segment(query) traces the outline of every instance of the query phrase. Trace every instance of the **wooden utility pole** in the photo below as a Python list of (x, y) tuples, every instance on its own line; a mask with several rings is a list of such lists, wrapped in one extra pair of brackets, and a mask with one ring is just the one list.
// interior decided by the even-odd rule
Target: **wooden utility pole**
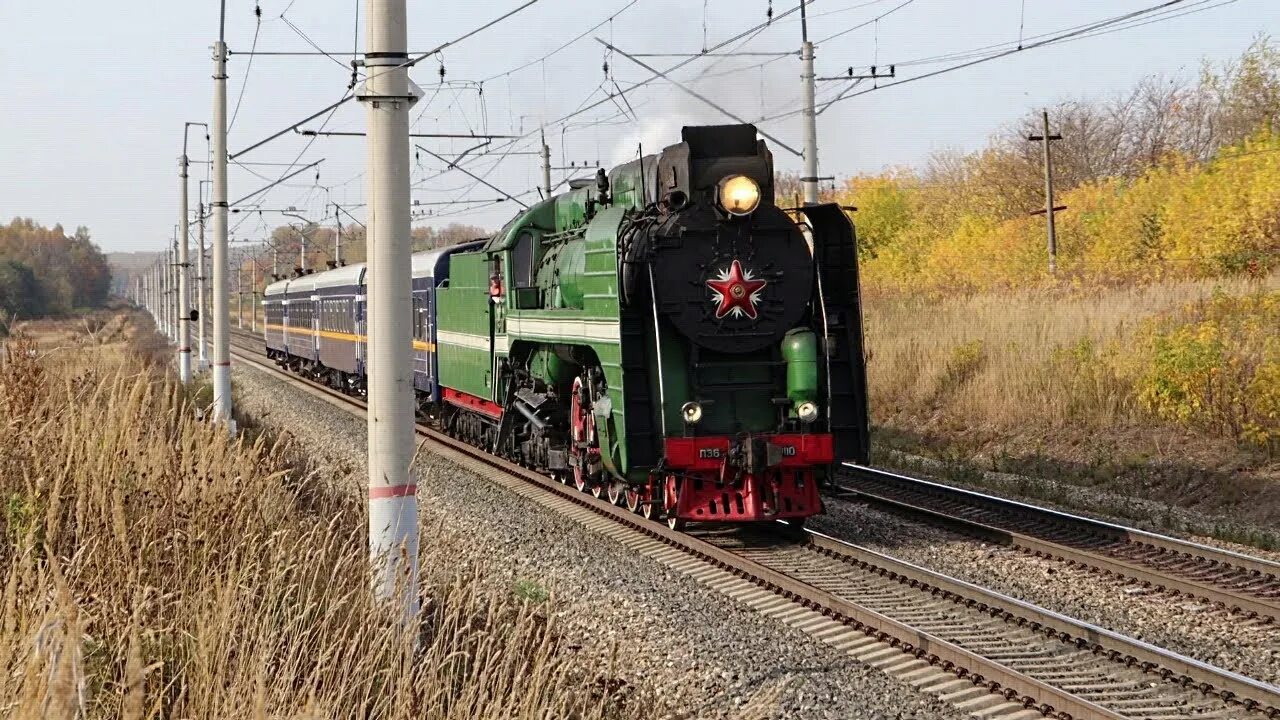
[(1045, 207), (1030, 214), (1045, 214), (1047, 219), (1047, 246), (1049, 262), (1049, 273), (1054, 274), (1057, 269), (1057, 249), (1055, 219), (1056, 212), (1066, 209), (1066, 206), (1054, 206), (1053, 172), (1051, 142), (1062, 139), (1062, 135), (1050, 134), (1048, 114), (1046, 109), (1042, 112), (1043, 124), (1043, 132), (1039, 135), (1028, 135), (1027, 140), (1041, 142), (1043, 147), (1043, 156), (1045, 191)]

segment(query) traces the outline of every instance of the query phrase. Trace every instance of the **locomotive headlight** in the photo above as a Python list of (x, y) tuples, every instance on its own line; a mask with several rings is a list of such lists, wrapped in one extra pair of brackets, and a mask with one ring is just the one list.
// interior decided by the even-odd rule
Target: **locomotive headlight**
[(722, 209), (734, 216), (743, 216), (751, 214), (759, 205), (761, 196), (759, 185), (752, 179), (743, 175), (734, 175), (721, 180), (718, 186), (718, 200)]
[(796, 414), (799, 419), (806, 424), (811, 423), (818, 418), (818, 408), (815, 402), (809, 401), (803, 401), (796, 406)]
[(681, 408), (681, 414), (683, 419), (686, 424), (693, 425), (697, 424), (702, 419), (703, 413), (703, 408), (698, 402), (690, 401), (683, 404)]

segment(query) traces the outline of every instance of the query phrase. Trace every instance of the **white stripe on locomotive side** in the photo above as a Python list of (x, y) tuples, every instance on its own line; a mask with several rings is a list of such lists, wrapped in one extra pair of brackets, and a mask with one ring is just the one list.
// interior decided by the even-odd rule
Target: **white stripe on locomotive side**
[[(476, 335), (449, 331), (438, 330), (436, 334), (437, 345), (451, 345), (488, 352), (490, 348), (490, 342), (487, 336)], [(500, 354), (506, 354), (509, 349), (508, 337), (504, 336), (497, 336), (494, 340), (494, 350)]]
[(620, 341), (620, 332), (618, 323), (609, 321), (569, 320), (512, 317), (507, 319), (507, 328), (509, 333), (559, 340), (587, 339), (596, 341), (616, 343)]

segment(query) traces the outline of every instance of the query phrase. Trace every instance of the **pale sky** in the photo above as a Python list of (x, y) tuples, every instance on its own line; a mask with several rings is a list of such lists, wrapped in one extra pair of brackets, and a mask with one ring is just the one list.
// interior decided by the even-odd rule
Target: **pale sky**
[[(216, 37), (218, 3), (212, 0), (0, 2), (0, 74), (8, 91), (0, 105), (0, 222), (26, 215), (46, 224), (85, 225), (108, 252), (163, 248), (178, 217), (178, 165), (184, 121), (208, 122), (212, 99), (210, 45)], [(844, 175), (920, 163), (935, 149), (979, 147), (997, 128), (1033, 108), (1067, 98), (1104, 97), (1126, 89), (1146, 75), (1194, 76), (1203, 59), (1218, 63), (1239, 55), (1258, 34), (1280, 35), (1280, 3), (1275, 0), (1184, 0), (1173, 12), (1201, 11), (1099, 36), (1023, 52), (945, 75), (873, 92), (834, 105), (818, 119), (822, 175)], [(599, 36), (632, 53), (691, 53), (726, 40), (764, 20), (769, 0), (600, 0), (596, 1), (540, 0), (515, 16), (443, 52), (447, 81), (485, 80), (482, 88), (439, 85), (437, 59), (426, 60), (411, 73), (426, 95), (411, 112), (417, 132), (519, 134), (602, 98), (604, 49), (591, 38)], [(812, 37), (819, 40), (861, 24), (865, 26), (818, 45), (819, 76), (960, 52), (1019, 40), (1061, 30), (1158, 4), (1155, 0), (815, 0), (809, 7)], [(337, 58), (258, 55), (248, 64), (255, 33), (254, 0), (228, 0), (229, 94), (232, 109), (248, 74), (248, 84), (228, 143), (234, 153), (337, 101), (346, 91), (357, 9), (356, 0), (262, 0), (258, 51), (311, 51), (303, 35)], [(642, 140), (646, 153), (679, 141), (679, 125), (729, 121), (670, 85), (655, 83), (602, 106), (546, 131), (555, 164), (626, 161)], [(259, 200), (266, 209), (296, 206), (303, 215), (319, 220), (326, 199), (355, 206), (363, 202), (365, 158), (363, 138), (319, 138), (304, 152), (308, 139), (291, 134), (241, 157), (246, 162), (282, 163), (323, 159), (318, 182), (310, 170)], [(799, 59), (752, 57), (697, 59), (674, 75), (683, 81), (702, 73), (697, 89), (747, 120), (799, 108)], [(427, 51), (519, 6), (522, 1), (410, 2), (410, 50)], [(434, 178), (444, 165), (423, 152), (415, 166), (415, 200), (428, 203), (498, 196), (457, 171)], [(536, 156), (494, 153), (466, 166), (512, 195), (528, 192), (541, 180)], [(428, 205), (441, 214), (417, 224), (469, 223), (495, 229), (515, 211), (508, 201), (498, 205)], [(785, 53), (797, 49), (801, 30), (791, 17), (775, 22), (739, 49), (745, 53)], [(257, 238), (288, 217), (233, 216), (236, 238)], [(351, 102), (334, 113), (327, 130), (363, 131), (364, 110)], [(801, 145), (800, 117), (792, 116), (760, 126), (794, 148)], [(615, 79), (624, 88), (650, 74), (616, 54), (608, 60)], [(268, 182), (234, 165), (229, 183), (232, 200)], [(550, 58), (509, 74), (625, 8), (621, 15)], [(439, 154), (460, 153), (472, 141), (418, 140)], [(191, 158), (205, 159), (204, 131), (195, 129), (191, 138)], [(945, 66), (952, 62), (898, 68), (898, 80)], [(775, 146), (778, 168), (798, 171), (799, 159)], [(263, 165), (249, 168), (273, 181), (285, 168)], [(192, 204), (206, 166), (192, 165)], [(517, 154), (537, 149), (536, 137), (510, 147)], [(773, 0), (775, 15), (794, 7), (794, 0)], [(672, 58), (644, 58), (659, 69), (678, 62)], [(595, 123), (626, 110), (637, 118)], [(824, 83), (819, 97), (839, 89)]]

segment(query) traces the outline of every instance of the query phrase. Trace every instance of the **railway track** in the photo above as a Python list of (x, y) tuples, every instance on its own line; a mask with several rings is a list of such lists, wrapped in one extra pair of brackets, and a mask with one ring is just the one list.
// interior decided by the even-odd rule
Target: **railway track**
[(862, 466), (846, 465), (847, 474), (836, 494), (841, 497), (859, 499), (871, 505), (907, 514), (985, 541), (1011, 546), (1034, 555), (1059, 560), (1074, 566), (1124, 579), (1159, 591), (1194, 597), (1259, 623), (1273, 623), (1280, 614), (1280, 563), (1192, 542)]
[[(847, 543), (818, 533), (775, 532), (770, 528), (708, 528), (690, 533), (676, 532), (533, 471), (495, 457), (422, 425), (417, 433), (432, 442), (431, 450), (447, 459), (696, 580), (976, 716), (1031, 720), (1035, 718), (1280, 718), (1280, 689)], [(363, 402), (276, 369), (263, 355), (255, 337), (237, 333), (233, 353), (241, 360), (350, 412), (362, 414)]]

